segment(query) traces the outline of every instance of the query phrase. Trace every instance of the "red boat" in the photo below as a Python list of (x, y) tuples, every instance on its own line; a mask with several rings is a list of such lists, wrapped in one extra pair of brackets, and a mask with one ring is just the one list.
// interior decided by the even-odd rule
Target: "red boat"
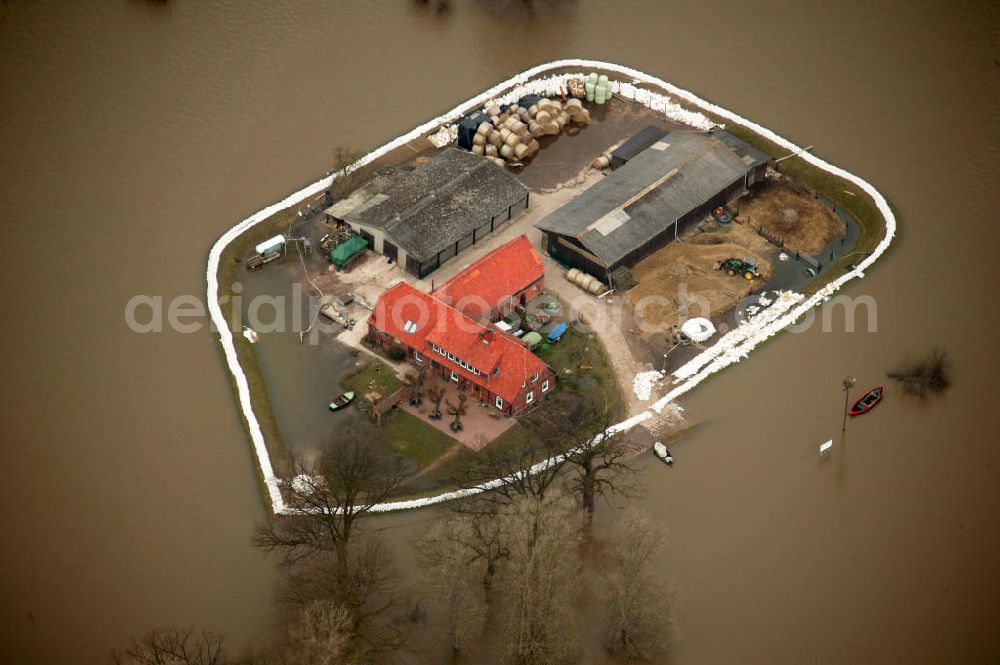
[(867, 393), (861, 398), (850, 408), (849, 413), (852, 417), (865, 413), (874, 407), (883, 398), (885, 390), (883, 386), (877, 386)]

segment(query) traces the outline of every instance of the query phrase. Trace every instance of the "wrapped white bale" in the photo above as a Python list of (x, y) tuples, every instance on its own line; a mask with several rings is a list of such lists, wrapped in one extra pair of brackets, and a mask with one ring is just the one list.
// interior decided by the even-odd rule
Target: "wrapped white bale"
[(510, 159), (513, 155), (513, 150), (511, 146), (504, 144), (499, 151), (501, 156), (505, 159)]
[(608, 75), (602, 74), (598, 76), (597, 84), (602, 84), (606, 87), (608, 87), (609, 81)]
[(493, 128), (492, 124), (484, 121), (478, 126), (477, 131), (477, 135), (481, 135), (486, 136)]
[(488, 144), (484, 146), (485, 150), (485, 155), (489, 157), (497, 157), (499, 153), (497, 146), (492, 144)]
[(518, 159), (522, 159), (526, 157), (529, 153), (529, 149), (527, 145), (519, 144), (514, 147), (514, 156)]
[(504, 144), (513, 148), (521, 142), (521, 137), (514, 133), (510, 133), (506, 139), (504, 140)]
[(484, 155), (484, 146), (480, 145), (477, 144), (472, 146), (471, 152), (478, 155)]
[(486, 143), (486, 137), (482, 134), (478, 133), (473, 136), (473, 146), (484, 146)]

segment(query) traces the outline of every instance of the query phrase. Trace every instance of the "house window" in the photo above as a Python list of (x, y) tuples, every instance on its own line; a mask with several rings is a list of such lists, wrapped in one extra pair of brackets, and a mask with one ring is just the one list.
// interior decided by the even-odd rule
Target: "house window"
[(447, 358), (450, 360), (455, 361), (457, 360), (455, 356), (451, 353), (447, 353)]
[(504, 404), (503, 406), (503, 401), (501, 397), (497, 396), (495, 402), (496, 408), (501, 409), (502, 411)]
[(459, 377), (457, 373), (453, 371), (451, 373), (451, 380), (455, 382), (459, 382)]
[(414, 350), (414, 356), (415, 360), (419, 362), (423, 362), (423, 356), (420, 351)]
[(526, 404), (530, 404), (533, 400), (534, 398), (533, 391), (529, 391), (526, 395)]
[(545, 392), (549, 389), (549, 384), (550, 386), (549, 380), (545, 380), (542, 384), (542, 390), (543, 394)]
[(531, 382), (536, 382), (539, 378), (539, 374), (535, 373), (531, 378)]

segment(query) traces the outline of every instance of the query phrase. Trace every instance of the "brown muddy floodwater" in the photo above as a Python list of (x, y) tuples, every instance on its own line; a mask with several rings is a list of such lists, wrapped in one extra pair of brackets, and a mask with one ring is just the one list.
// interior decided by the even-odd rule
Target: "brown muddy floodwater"
[[(531, 13), (518, 2), (455, 2), (446, 14), (409, 2), (70, 2), (11, 0), (0, 4), (0, 217), (3, 221), (3, 339), (2, 564), (0, 568), (0, 663), (101, 663), (109, 649), (150, 626), (178, 623), (227, 631), (239, 645), (270, 627), (274, 566), (249, 546), (249, 528), (264, 515), (247, 446), (214, 337), (207, 332), (135, 335), (123, 323), (123, 306), (132, 295), (202, 295), (207, 248), (230, 224), (328, 170), (334, 146), (371, 148), (525, 67), (563, 56), (596, 57), (642, 68), (736, 110), (872, 181), (896, 207), (901, 223), (898, 243), (866, 279), (846, 291), (877, 300), (877, 333), (846, 333), (839, 313), (833, 331), (782, 335), (684, 400), (689, 416), (703, 426), (676, 446), (674, 469), (646, 461), (647, 509), (670, 529), (672, 544), (662, 563), (678, 592), (677, 635), (668, 663), (997, 662), (1000, 658), (1000, 470), (995, 301), (1000, 134), (996, 3), (538, 2)], [(956, 385), (945, 397), (922, 404), (891, 392), (877, 411), (856, 421), (829, 461), (817, 461), (816, 446), (839, 431), (840, 376), (852, 372), (865, 387), (882, 381), (887, 366), (938, 343), (950, 348)], [(401, 558), (409, 534), (425, 515), (387, 518)]]

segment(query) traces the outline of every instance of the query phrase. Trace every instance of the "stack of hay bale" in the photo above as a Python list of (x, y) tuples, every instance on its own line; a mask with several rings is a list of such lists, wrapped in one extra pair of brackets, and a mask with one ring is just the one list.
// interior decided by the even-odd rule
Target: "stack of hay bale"
[(483, 155), (500, 164), (506, 162), (517, 162), (535, 155), (540, 148), (538, 138), (548, 135), (558, 135), (565, 127), (573, 125), (580, 127), (588, 125), (591, 120), (589, 112), (578, 99), (569, 99), (565, 105), (558, 101), (542, 97), (534, 104), (526, 108), (514, 103), (505, 110), (495, 103), (486, 107), (485, 112), (490, 118), (490, 122), (484, 122), (479, 125), (471, 150), (476, 154)]
[(588, 102), (593, 102), (599, 105), (603, 105), (606, 101), (610, 100), (612, 95), (610, 83), (607, 75), (599, 75), (596, 73), (589, 73), (585, 80), (585, 86), (586, 98)]

